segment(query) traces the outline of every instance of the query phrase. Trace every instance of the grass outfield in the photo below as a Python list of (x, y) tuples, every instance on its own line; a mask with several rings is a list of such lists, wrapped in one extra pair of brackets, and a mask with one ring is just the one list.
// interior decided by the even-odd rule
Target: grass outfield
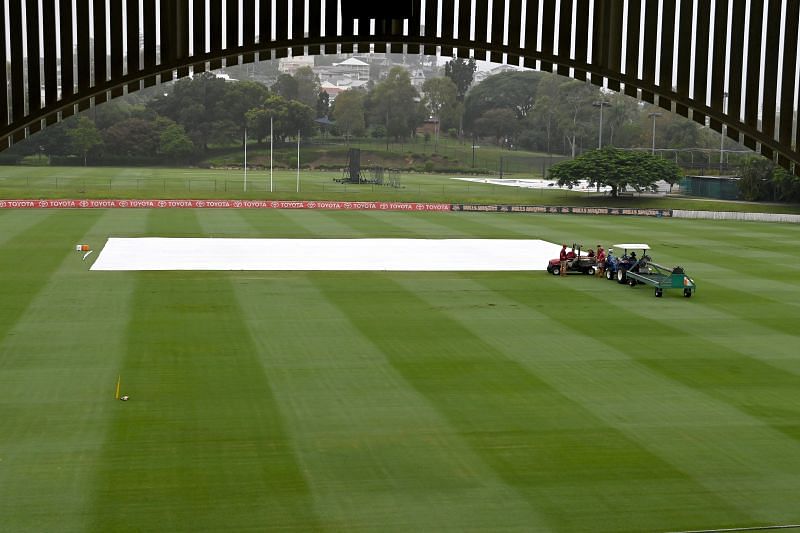
[[(0, 211), (0, 523), (4, 531), (366, 530), (370, 531), (457, 530), (664, 531), (800, 523), (800, 334), (800, 250), (796, 226), (683, 220), (501, 214), (214, 210)], [(589, 244), (642, 240), (651, 244), (656, 262), (683, 265), (699, 284), (691, 300), (671, 290), (658, 300), (647, 287), (630, 288), (592, 277), (556, 278), (545, 273), (157, 272), (90, 272), (73, 245), (86, 242), (99, 249), (108, 235), (300, 237), (531, 237)], [(112, 400), (118, 374), (129, 403)]]
[[(636, 197), (614, 198), (601, 194), (562, 190), (527, 189), (452, 179), (455, 175), (401, 173), (401, 188), (365, 184), (342, 184), (332, 181), (341, 177), (341, 172), (301, 171), (298, 194), (296, 171), (274, 171), (271, 191), (268, 171), (252, 170), (248, 173), (247, 192), (244, 192), (243, 170), (222, 170), (175, 168), (145, 168), (0, 166), (0, 199), (82, 198), (151, 199), (178, 198), (209, 199), (386, 201), (393, 202), (496, 203), (697, 210), (779, 213), (800, 213), (800, 205), (721, 201), (698, 198), (656, 197)], [(511, 174), (510, 179), (531, 177)]]

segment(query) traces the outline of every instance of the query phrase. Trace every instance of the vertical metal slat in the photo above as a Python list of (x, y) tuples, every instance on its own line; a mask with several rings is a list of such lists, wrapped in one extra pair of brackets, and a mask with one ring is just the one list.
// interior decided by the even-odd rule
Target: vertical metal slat
[[(663, 5), (661, 25), (662, 38), (661, 40), (660, 69), (658, 85), (659, 85), (661, 94), (672, 92), (673, 59), (675, 28), (675, 14), (676, 4), (675, 0), (663, 0)], [(665, 96), (659, 96), (659, 106), (667, 110), (671, 110), (672, 106), (672, 100)]]

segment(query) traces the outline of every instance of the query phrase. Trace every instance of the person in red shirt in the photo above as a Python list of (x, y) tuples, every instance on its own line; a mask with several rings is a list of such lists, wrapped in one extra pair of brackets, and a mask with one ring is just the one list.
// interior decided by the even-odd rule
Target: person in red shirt
[(605, 265), (606, 254), (604, 248), (599, 244), (597, 245), (596, 262), (597, 265), (596, 272), (598, 276), (602, 276), (604, 271)]
[(573, 246), (567, 254), (567, 260), (568, 262), (574, 260), (577, 256), (574, 245)]
[(566, 269), (568, 252), (567, 251), (567, 245), (563, 243), (560, 253), (560, 275), (562, 276), (566, 275)]

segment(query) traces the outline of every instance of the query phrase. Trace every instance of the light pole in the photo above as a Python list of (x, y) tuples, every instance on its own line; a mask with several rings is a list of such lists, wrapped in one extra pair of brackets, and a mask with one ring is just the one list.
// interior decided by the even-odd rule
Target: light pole
[(475, 142), (475, 136), (473, 133), (472, 140), (472, 167), (474, 170), (475, 166), (475, 147), (476, 149)]
[(652, 155), (655, 155), (655, 134), (656, 122), (656, 118), (663, 116), (663, 114), (658, 112), (652, 112), (647, 116), (652, 119), (653, 124), (652, 129)]
[(603, 121), (603, 108), (611, 105), (610, 102), (605, 101), (601, 100), (593, 103), (593, 107), (599, 107), (600, 109), (599, 130), (598, 149), (602, 149), (602, 143)]

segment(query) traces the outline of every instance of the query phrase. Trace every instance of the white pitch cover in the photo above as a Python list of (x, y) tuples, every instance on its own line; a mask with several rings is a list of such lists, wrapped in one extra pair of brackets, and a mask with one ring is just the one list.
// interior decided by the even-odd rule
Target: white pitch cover
[(165, 271), (184, 270), (226, 271), (230, 270), (249, 271), (522, 271), (545, 270), (549, 260), (559, 256), (560, 245), (534, 239), (303, 239), (197, 238), (149, 238), (109, 238), (90, 270), (98, 271)]

